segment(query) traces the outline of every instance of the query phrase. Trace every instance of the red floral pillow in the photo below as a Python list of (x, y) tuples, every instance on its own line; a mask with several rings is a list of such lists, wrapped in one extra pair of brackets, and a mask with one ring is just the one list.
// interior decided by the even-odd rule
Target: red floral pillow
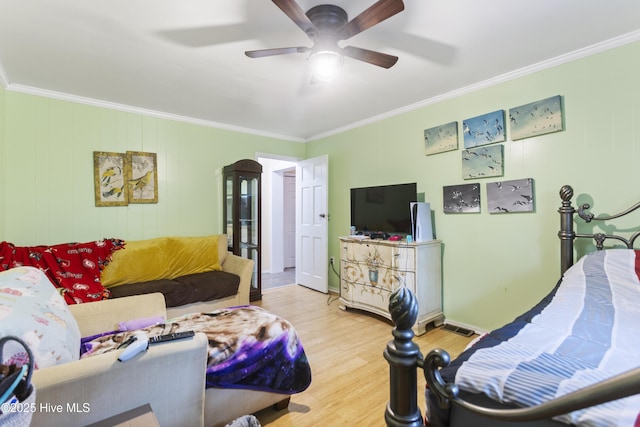
[(49, 246), (19, 247), (7, 242), (0, 243), (0, 271), (21, 266), (35, 266), (44, 272), (58, 289), (68, 304), (74, 304), (105, 299), (109, 298), (109, 291), (100, 284), (100, 272), (109, 262), (114, 251), (123, 247), (124, 241), (117, 239), (106, 239), (97, 241), (84, 243), (68, 243)]

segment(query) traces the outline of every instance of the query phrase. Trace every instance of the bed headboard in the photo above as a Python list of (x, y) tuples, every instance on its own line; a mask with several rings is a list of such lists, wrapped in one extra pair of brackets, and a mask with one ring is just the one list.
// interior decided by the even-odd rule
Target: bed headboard
[(565, 185), (561, 187), (559, 194), (562, 200), (562, 204), (558, 211), (560, 214), (560, 231), (557, 233), (561, 243), (561, 257), (560, 262), (562, 275), (574, 262), (574, 241), (578, 238), (587, 238), (595, 240), (596, 250), (602, 250), (607, 239), (622, 242), (627, 248), (632, 249), (636, 240), (640, 235), (640, 230), (627, 237), (617, 235), (598, 232), (590, 234), (583, 234), (574, 232), (574, 224), (575, 214), (577, 213), (579, 217), (587, 223), (594, 221), (606, 221), (622, 217), (636, 210), (640, 209), (640, 202), (626, 210), (617, 214), (600, 216), (597, 217), (588, 211), (591, 207), (588, 203), (583, 204), (576, 210), (572, 205), (571, 200), (574, 194), (573, 188), (569, 185)]

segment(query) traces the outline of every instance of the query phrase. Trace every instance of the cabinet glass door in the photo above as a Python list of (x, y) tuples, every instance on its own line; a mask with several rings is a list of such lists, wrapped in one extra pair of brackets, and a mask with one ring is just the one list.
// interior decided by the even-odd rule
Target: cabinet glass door
[(233, 239), (234, 235), (233, 218), (234, 218), (233, 211), (233, 177), (228, 175), (225, 179), (225, 189), (224, 193), (225, 199), (224, 204), (225, 202), (225, 232), (227, 236), (227, 246), (229, 251), (233, 252)]
[(258, 179), (254, 177), (244, 176), (239, 176), (239, 187), (240, 209), (238, 217), (240, 228), (240, 246), (241, 256), (245, 258), (254, 260), (254, 273), (252, 277), (252, 290), (258, 289), (258, 285), (257, 281), (258, 277), (258, 239), (259, 235), (258, 224)]

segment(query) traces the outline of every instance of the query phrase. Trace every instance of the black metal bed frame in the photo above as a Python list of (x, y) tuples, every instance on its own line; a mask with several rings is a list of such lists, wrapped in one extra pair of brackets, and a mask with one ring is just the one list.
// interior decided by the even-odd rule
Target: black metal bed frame
[[(456, 405), (466, 410), (495, 420), (516, 422), (542, 420), (577, 410), (640, 393), (640, 367), (602, 382), (568, 394), (533, 407), (510, 409), (492, 409), (470, 403), (459, 397), (459, 387), (452, 383), (445, 383), (440, 374), (440, 368), (447, 367), (452, 359), (444, 349), (434, 349), (424, 358), (413, 338), (414, 334), (412, 329), (417, 317), (418, 307), (416, 297), (407, 288), (400, 288), (392, 294), (389, 305), (389, 310), (395, 326), (392, 332), (394, 339), (387, 344), (384, 355), (390, 367), (390, 399), (385, 410), (385, 420), (388, 427), (416, 427), (425, 426), (418, 406), (417, 369), (422, 368), (430, 391), (436, 395), (439, 404), (445, 408)], [(576, 238), (589, 238), (595, 241), (597, 250), (602, 250), (607, 239), (623, 242), (627, 248), (634, 248), (635, 241), (640, 235), (639, 230), (627, 238), (603, 233), (583, 234), (574, 232), (574, 217), (576, 212), (585, 222), (598, 221), (605, 221), (618, 218), (640, 209), (640, 202), (620, 213), (613, 215), (596, 217), (589, 212), (590, 204), (582, 204), (577, 211), (572, 205), (573, 187), (566, 185), (559, 190), (562, 204), (558, 210), (561, 220), (559, 235), (561, 247), (561, 269), (562, 275), (574, 262), (574, 242)]]
[(606, 239), (616, 240), (624, 243), (627, 248), (631, 249), (634, 247), (635, 241), (640, 235), (640, 231), (634, 233), (628, 238), (603, 233), (583, 234), (576, 233), (573, 228), (574, 216), (576, 212), (587, 223), (594, 221), (605, 221), (622, 217), (640, 208), (640, 202), (626, 210), (615, 215), (595, 217), (589, 210), (592, 207), (588, 204), (582, 204), (576, 211), (571, 202), (573, 195), (573, 188), (569, 185), (564, 185), (560, 190), (560, 196), (562, 200), (562, 204), (558, 211), (561, 217), (561, 228), (558, 233), (561, 243), (561, 274), (574, 264), (574, 242), (576, 238), (589, 238), (595, 241), (597, 250), (603, 250)]

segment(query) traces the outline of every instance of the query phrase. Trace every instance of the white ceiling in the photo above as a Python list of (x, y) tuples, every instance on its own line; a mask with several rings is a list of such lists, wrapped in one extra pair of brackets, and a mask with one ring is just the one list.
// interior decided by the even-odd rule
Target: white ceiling
[[(243, 51), (288, 46), (312, 46), (305, 34), (270, 0), (0, 0), (0, 80), (7, 89), (138, 111), (216, 126), (301, 141), (305, 141), (422, 105), (474, 88), (640, 39), (640, 0), (404, 0), (406, 10), (342, 43), (399, 56), (399, 62), (389, 70), (346, 58), (341, 75), (331, 83), (311, 84), (305, 53), (255, 59), (246, 58)], [(346, 10), (351, 19), (370, 6), (375, 0), (331, 0)], [(318, 0), (297, 0), (303, 11), (323, 2)]]

